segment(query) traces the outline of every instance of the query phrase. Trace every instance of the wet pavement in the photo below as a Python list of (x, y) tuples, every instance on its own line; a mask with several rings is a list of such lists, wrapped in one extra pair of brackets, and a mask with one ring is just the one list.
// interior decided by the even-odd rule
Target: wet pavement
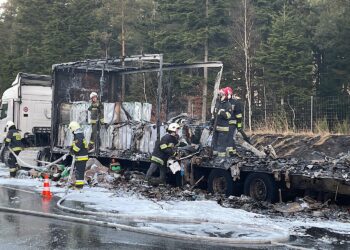
[[(301, 228), (290, 237), (290, 241), (286, 245), (276, 246), (258, 246), (260, 247), (248, 246), (226, 247), (195, 243), (195, 241), (189, 242), (153, 236), (108, 228), (47, 218), (25, 215), (0, 212), (0, 250), (5, 249), (113, 249), (219, 249), (290, 249), (291, 246), (303, 249), (350, 249), (350, 235), (344, 232), (344, 234), (332, 232), (321, 228)], [(42, 199), (41, 194), (36, 193), (25, 187), (0, 187), (0, 206), (16, 208), (47, 213), (52, 213), (62, 215), (77, 216), (77, 215), (66, 213), (57, 208), (56, 203), (59, 199), (55, 196), (50, 200)], [(66, 205), (70, 207), (79, 208), (84, 208), (83, 204), (77, 202), (67, 201)]]
[[(0, 212), (0, 249), (101, 249), (212, 249), (213, 246), (202, 244), (189, 243), (181, 241), (118, 230), (114, 229), (69, 222), (60, 220), (44, 218), (33, 216)], [(0, 206), (4, 206), (48, 213), (63, 214), (68, 215), (56, 207), (57, 198), (54, 197), (51, 201), (42, 200), (39, 194), (35, 193), (29, 193), (10, 188), (0, 187)], [(233, 249), (228, 247), (214, 247), (217, 249)], [(237, 249), (242, 249), (242, 247), (237, 247)]]

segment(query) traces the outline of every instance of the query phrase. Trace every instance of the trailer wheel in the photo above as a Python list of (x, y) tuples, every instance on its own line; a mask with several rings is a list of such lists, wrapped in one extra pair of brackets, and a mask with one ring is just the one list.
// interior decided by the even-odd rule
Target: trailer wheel
[(230, 173), (228, 171), (221, 169), (213, 169), (210, 173), (208, 179), (208, 190), (210, 193), (217, 194), (224, 194), (228, 196), (233, 194), (233, 189), (234, 183)]
[(262, 173), (251, 173), (246, 179), (244, 185), (244, 194), (251, 197), (256, 200), (261, 201), (275, 202), (277, 199), (278, 194), (277, 191), (277, 186), (271, 175), (266, 174)]

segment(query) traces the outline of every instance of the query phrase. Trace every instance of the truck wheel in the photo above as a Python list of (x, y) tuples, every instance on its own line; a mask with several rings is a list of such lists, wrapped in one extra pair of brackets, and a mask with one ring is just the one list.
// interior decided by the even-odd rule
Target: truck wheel
[(6, 167), (9, 167), (9, 165), (8, 161), (11, 153), (8, 148), (4, 148), (3, 153), (2, 151), (1, 159), (3, 163), (4, 163)]
[[(38, 160), (43, 161), (50, 162), (51, 158), (51, 153), (49, 148), (44, 148), (42, 149), (41, 149), (38, 156)], [(44, 166), (46, 164), (39, 163), (38, 165), (40, 166)]]
[(246, 179), (244, 185), (244, 194), (256, 200), (261, 201), (275, 202), (276, 201), (278, 196), (276, 183), (275, 183), (274, 179), (270, 175), (262, 173), (251, 173)]
[(233, 194), (233, 188), (234, 184), (230, 172), (222, 169), (213, 169), (210, 173), (208, 179), (208, 191), (213, 194), (224, 194), (227, 196), (229, 196)]

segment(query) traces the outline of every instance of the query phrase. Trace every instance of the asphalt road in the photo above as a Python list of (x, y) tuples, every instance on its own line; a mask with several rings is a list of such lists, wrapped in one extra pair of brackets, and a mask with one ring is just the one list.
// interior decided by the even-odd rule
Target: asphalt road
[[(112, 249), (221, 249), (288, 249), (292, 246), (302, 249), (349, 249), (350, 245), (350, 235), (346, 234), (338, 234), (325, 230), (317, 228), (308, 228), (305, 234), (291, 237), (288, 245), (280, 246), (263, 246), (258, 247), (248, 246), (226, 247), (200, 244), (153, 236), (125, 231), (115, 229), (65, 221), (34, 216), (0, 212), (0, 250), (5, 249)], [(60, 210), (56, 206), (57, 198), (53, 198), (49, 201), (43, 199), (39, 194), (31, 192), (25, 192), (11, 188), (0, 186), (0, 206), (16, 208), (47, 213), (51, 213), (63, 215), (76, 216), (72, 214), (68, 214)], [(19, 187), (22, 191), (25, 187)]]
[[(146, 235), (102, 227), (64, 221), (33, 216), (0, 212), (0, 249), (99, 249), (211, 249), (219, 249), (214, 246), (184, 242), (170, 239)], [(0, 206), (4, 206), (48, 213), (66, 214), (54, 206), (58, 200), (54, 198), (50, 201), (45, 201), (37, 194), (24, 192), (3, 187), (0, 187)], [(233, 249), (226, 247), (220, 247), (220, 249)]]

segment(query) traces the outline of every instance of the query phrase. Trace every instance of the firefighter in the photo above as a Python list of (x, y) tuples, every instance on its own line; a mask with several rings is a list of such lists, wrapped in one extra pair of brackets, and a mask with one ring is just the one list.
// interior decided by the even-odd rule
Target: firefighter
[(227, 157), (226, 153), (230, 145), (230, 141), (228, 137), (229, 135), (229, 121), (231, 117), (231, 106), (229, 102), (228, 102), (226, 90), (222, 88), (219, 91), (219, 99), (216, 103), (212, 117), (212, 129), (214, 130), (213, 137), (212, 148), (213, 146), (213, 154), (219, 157)]
[[(225, 91), (227, 95), (228, 101), (230, 103), (231, 107), (231, 117), (229, 121), (229, 143), (228, 152), (229, 156), (233, 156), (237, 153), (236, 150), (235, 141), (234, 137), (236, 133), (235, 131), (236, 131), (238, 125), (237, 122), (242, 115), (240, 111), (240, 113), (237, 113), (238, 106), (237, 108), (236, 106), (236, 102), (233, 98), (233, 91), (231, 87), (227, 87), (226, 86)], [(241, 118), (240, 120), (240, 127), (241, 125)], [(238, 119), (237, 117), (238, 115)]]
[(235, 130), (234, 137), (235, 138), (238, 131), (242, 136), (243, 138), (247, 143), (251, 144), (249, 137), (246, 134), (243, 129), (243, 110), (242, 106), (243, 106), (238, 95), (234, 94), (232, 96), (232, 102), (233, 102), (235, 106), (234, 115), (236, 119), (236, 125), (237, 129)]
[(99, 129), (100, 125), (104, 124), (104, 109), (103, 105), (98, 99), (98, 95), (96, 92), (92, 92), (90, 95), (91, 104), (89, 108), (88, 109), (91, 113), (90, 119), (90, 123), (92, 127), (92, 130), (89, 145), (91, 149), (91, 151), (95, 151), (95, 144), (98, 140), (97, 135), (97, 130)]
[[(7, 134), (5, 140), (5, 146), (8, 146), (17, 156), (23, 149), (23, 144), (21, 140), (21, 135), (15, 125), (12, 121), (8, 121), (5, 128), (5, 133), (7, 130)], [(18, 166), (16, 158), (12, 153), (10, 153), (8, 161), (9, 169), (10, 173), (10, 177), (15, 177), (18, 169)]]
[(73, 121), (69, 123), (69, 128), (73, 134), (73, 140), (71, 148), (71, 153), (75, 155), (75, 165), (74, 165), (76, 180), (74, 186), (77, 188), (83, 188), (84, 184), (84, 175), (86, 164), (88, 160), (88, 144), (84, 136), (83, 130), (81, 128), (78, 122), (74, 121)]
[(178, 143), (178, 131), (180, 127), (178, 123), (171, 123), (167, 129), (167, 134), (162, 137), (161, 140), (156, 142), (151, 158), (151, 164), (148, 170), (145, 179), (147, 183), (155, 172), (159, 167), (160, 175), (158, 183), (165, 184), (166, 173), (167, 169), (166, 163), (170, 157), (175, 155), (175, 148)]

